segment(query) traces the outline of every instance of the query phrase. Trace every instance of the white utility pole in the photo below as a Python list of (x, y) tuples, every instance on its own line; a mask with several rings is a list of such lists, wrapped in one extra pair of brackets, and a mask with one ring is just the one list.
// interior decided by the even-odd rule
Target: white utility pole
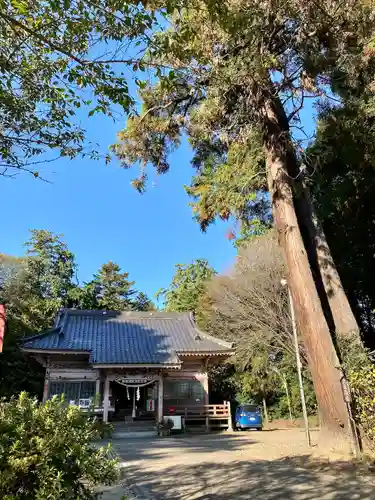
[(304, 390), (303, 386), (302, 371), (302, 367), (299, 348), (298, 338), (294, 307), (293, 300), (288, 284), (287, 280), (283, 279), (280, 283), (284, 286), (287, 286), (288, 291), (289, 303), (292, 324), (294, 344), (295, 349), (297, 369), (301, 401), (304, 421), (306, 438), (307, 443), (310, 448), (311, 446), (311, 441), (306, 403)]

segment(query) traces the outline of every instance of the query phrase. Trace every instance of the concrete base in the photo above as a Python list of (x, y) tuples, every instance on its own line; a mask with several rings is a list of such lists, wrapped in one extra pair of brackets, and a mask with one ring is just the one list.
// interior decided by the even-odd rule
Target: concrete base
[(122, 431), (117, 431), (112, 434), (111, 439), (117, 439), (136, 438), (155, 437), (156, 435), (156, 430), (133, 431), (131, 430), (127, 431), (126, 430)]
[(152, 421), (135, 421), (137, 422), (129, 421), (124, 422), (117, 422), (113, 423), (114, 429), (112, 436), (113, 439), (123, 439), (137, 437), (152, 437), (156, 436), (156, 423)]

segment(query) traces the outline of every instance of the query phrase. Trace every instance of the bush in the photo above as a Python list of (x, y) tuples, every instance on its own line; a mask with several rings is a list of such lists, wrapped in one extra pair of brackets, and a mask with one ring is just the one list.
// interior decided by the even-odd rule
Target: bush
[(0, 400), (0, 499), (5, 500), (16, 499), (25, 500), (91, 500), (97, 497), (93, 490), (93, 486), (99, 484), (109, 484), (115, 480), (117, 475), (116, 460), (111, 458), (111, 448), (94, 448), (91, 443), (98, 437), (93, 420), (83, 416), (78, 407), (68, 406), (61, 400), (54, 398), (42, 405), (22, 392), (17, 398), (13, 398), (9, 401)]
[(358, 370), (349, 370), (349, 378), (352, 392), (355, 404), (355, 413), (357, 422), (360, 426), (364, 434), (368, 440), (368, 444), (375, 450), (375, 366), (369, 363)]
[(110, 423), (106, 423), (101, 420), (95, 419), (94, 418), (93, 424), (93, 428), (97, 431), (99, 438), (103, 439), (107, 439), (111, 437), (114, 431), (114, 426)]

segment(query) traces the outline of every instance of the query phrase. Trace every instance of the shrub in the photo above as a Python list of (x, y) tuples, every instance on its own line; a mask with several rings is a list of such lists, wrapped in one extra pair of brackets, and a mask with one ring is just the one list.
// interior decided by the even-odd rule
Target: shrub
[(368, 444), (375, 450), (375, 366), (371, 364), (367, 364), (361, 368), (349, 371), (349, 378), (355, 405), (355, 412), (357, 421), (368, 440)]
[(91, 442), (98, 437), (93, 420), (83, 416), (78, 407), (68, 406), (56, 397), (42, 405), (22, 392), (17, 398), (13, 398), (9, 401), (0, 400), (0, 499), (5, 500), (16, 499), (25, 500), (91, 500), (97, 497), (93, 490), (93, 486), (99, 484), (109, 484), (115, 480), (117, 475), (116, 460), (111, 458), (111, 448), (94, 448)]
[(349, 382), (353, 399), (353, 407), (355, 420), (360, 429), (362, 436), (373, 451), (375, 451), (375, 367), (369, 358), (369, 352), (361, 342), (357, 332), (351, 334), (337, 337), (337, 341), (342, 358), (343, 366)]
[(111, 437), (114, 431), (114, 426), (110, 423), (106, 423), (101, 420), (95, 419), (94, 418), (93, 424), (93, 428), (97, 431), (98, 435), (101, 439), (107, 439)]

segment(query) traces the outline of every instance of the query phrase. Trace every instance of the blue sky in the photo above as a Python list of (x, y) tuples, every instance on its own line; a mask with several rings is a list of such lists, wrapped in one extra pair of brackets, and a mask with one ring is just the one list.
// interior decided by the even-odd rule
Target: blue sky
[[(186, 143), (171, 158), (172, 167), (169, 173), (161, 177), (152, 177), (147, 194), (141, 195), (131, 187), (130, 181), (139, 174), (136, 168), (129, 171), (123, 170), (115, 160), (106, 167), (104, 161), (74, 160), (61, 159), (41, 167), (39, 171), (53, 183), (48, 184), (24, 174), (20, 175), (15, 179), (0, 178), (0, 185), (3, 217), (0, 246), (0, 252), (17, 255), (23, 254), (23, 244), (27, 239), (31, 228), (48, 229), (56, 233), (62, 233), (71, 251), (75, 253), (79, 268), (79, 279), (87, 282), (102, 263), (112, 260), (118, 263), (136, 282), (138, 289), (152, 295), (160, 288), (168, 285), (173, 275), (175, 263), (188, 263), (197, 258), (205, 258), (219, 271), (224, 271), (229, 267), (235, 254), (233, 246), (225, 237), (228, 224), (218, 223), (210, 228), (206, 234), (202, 234), (197, 223), (193, 220), (188, 198), (182, 186), (189, 183), (193, 170), (189, 163), (191, 153)], [(109, 118), (96, 116), (85, 123), (90, 140), (99, 142), (103, 152), (116, 140), (116, 133), (124, 123), (113, 123)]]
[[(80, 282), (88, 281), (103, 263), (113, 259), (136, 281), (136, 288), (152, 297), (159, 288), (168, 286), (174, 273), (174, 266), (178, 263), (186, 264), (197, 258), (205, 258), (219, 272), (226, 271), (231, 265), (236, 252), (231, 242), (225, 237), (230, 225), (220, 221), (210, 227), (206, 233), (201, 232), (199, 226), (193, 219), (188, 197), (182, 186), (189, 183), (194, 171), (190, 164), (191, 152), (186, 142), (172, 155), (170, 172), (158, 178), (150, 168), (148, 172), (150, 178), (149, 187), (145, 195), (141, 195), (129, 184), (139, 173), (138, 169), (123, 170), (115, 160), (106, 167), (103, 160), (76, 159), (72, 161), (63, 159), (41, 166), (39, 172), (52, 183), (45, 183), (24, 173), (13, 179), (0, 178), (0, 189), (3, 213), (0, 243), (0, 252), (19, 256), (24, 253), (23, 243), (29, 238), (29, 229), (47, 229), (55, 233), (62, 234), (71, 251), (75, 253), (79, 269), (78, 275)], [(83, 109), (79, 117), (90, 141), (99, 144), (101, 152), (106, 153), (109, 146), (116, 141), (116, 134), (125, 124), (125, 120), (114, 123), (109, 117), (97, 115), (89, 119)], [(301, 114), (307, 134), (314, 133), (313, 102), (309, 99)], [(130, 92), (135, 95), (134, 74), (129, 73)], [(296, 138), (304, 137), (298, 130), (294, 130)]]

